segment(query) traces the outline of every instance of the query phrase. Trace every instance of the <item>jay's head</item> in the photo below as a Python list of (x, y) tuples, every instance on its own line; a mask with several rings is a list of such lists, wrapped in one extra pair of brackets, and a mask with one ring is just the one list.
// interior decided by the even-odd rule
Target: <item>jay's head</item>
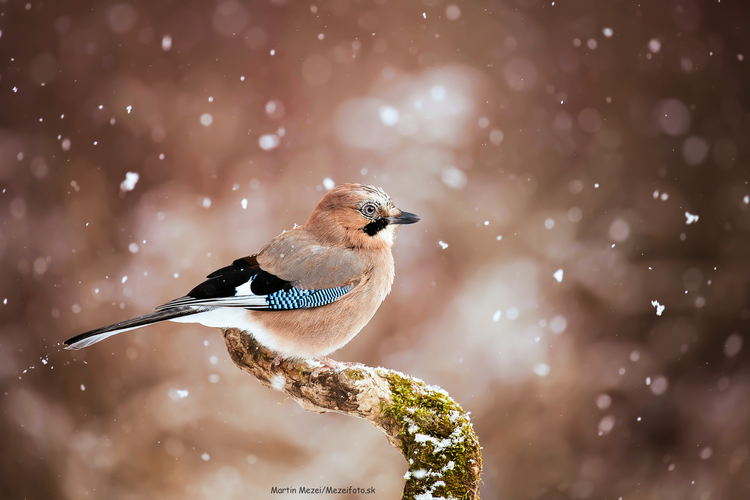
[(381, 189), (375, 186), (359, 184), (343, 184), (328, 192), (316, 207), (307, 224), (322, 236), (332, 238), (349, 247), (370, 248), (390, 248), (393, 244), (396, 229), (399, 225), (417, 223), (420, 219), (417, 215), (403, 211), (395, 206), (388, 195)]

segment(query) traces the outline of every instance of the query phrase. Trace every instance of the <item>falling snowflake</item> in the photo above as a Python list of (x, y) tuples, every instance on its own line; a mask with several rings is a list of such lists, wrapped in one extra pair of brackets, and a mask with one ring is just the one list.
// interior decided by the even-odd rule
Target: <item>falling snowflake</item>
[(139, 179), (139, 174), (134, 172), (127, 172), (125, 180), (121, 182), (120, 187), (122, 192), (132, 191), (135, 187)]
[(653, 300), (652, 302), (651, 300), (651, 305), (656, 308), (656, 312), (657, 316), (661, 316), (664, 310), (665, 310), (665, 306), (660, 304), (657, 300)]
[(553, 276), (558, 283), (562, 282), (563, 278), (563, 273), (564, 273), (563, 269), (558, 269), (553, 275)]
[(689, 212), (685, 212), (686, 219), (686, 224), (693, 224), (691, 223), (696, 222), (700, 219), (698, 215), (690, 214)]

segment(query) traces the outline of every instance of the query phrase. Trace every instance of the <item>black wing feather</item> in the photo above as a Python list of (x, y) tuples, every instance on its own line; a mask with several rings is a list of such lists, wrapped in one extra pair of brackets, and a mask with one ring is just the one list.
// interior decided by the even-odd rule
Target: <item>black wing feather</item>
[[(237, 297), (237, 289), (250, 281), (250, 290), (255, 297), (264, 297), (280, 290), (289, 290), (293, 288), (291, 283), (261, 269), (254, 256), (234, 260), (233, 264), (213, 272), (207, 276), (207, 280), (193, 288), (186, 296), (176, 299), (156, 308), (157, 311), (179, 306), (194, 304), (199, 301), (209, 301), (233, 298)], [(246, 307), (251, 308), (268, 309), (267, 302), (262, 298), (263, 303), (253, 304), (248, 303)], [(244, 307), (241, 303), (234, 304), (227, 302), (226, 306)]]

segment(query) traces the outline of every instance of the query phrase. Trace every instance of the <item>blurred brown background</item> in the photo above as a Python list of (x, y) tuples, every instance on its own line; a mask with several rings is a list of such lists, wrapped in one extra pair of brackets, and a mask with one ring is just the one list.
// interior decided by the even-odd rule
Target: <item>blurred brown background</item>
[(0, 405), (0, 499), (270, 498), (270, 486), (375, 486), (378, 498), (399, 498), (407, 465), (374, 427), (350, 417), (307, 413), (233, 367), (218, 332), (199, 326), (165, 324), (124, 334), (81, 352), (60, 351), (60, 342), (82, 331), (141, 314), (184, 293), (210, 272), (250, 253), (293, 223), (301, 223), (333, 183), (364, 182), (382, 186), (402, 208), (422, 215), (422, 223), (401, 229), (396, 246), (397, 282), (372, 323), (333, 358), (395, 368), (443, 387), (471, 413), (484, 450), (483, 499), (750, 499), (750, 301), (750, 188), (748, 180), (750, 18), (745, 0), (625, 0), (327, 0), (313, 3), (284, 0), (157, 1), (0, 0)]

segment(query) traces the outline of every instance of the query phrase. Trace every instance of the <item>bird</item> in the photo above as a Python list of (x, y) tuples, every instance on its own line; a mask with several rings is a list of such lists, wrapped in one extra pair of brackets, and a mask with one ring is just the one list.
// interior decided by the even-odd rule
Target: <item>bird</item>
[(395, 272), (392, 248), (398, 226), (419, 222), (421, 217), (397, 208), (382, 188), (369, 185), (349, 183), (336, 186), (321, 199), (306, 222), (276, 236), (256, 254), (234, 260), (231, 264), (208, 275), (206, 279), (183, 296), (155, 308), (155, 312), (79, 334), (65, 341), (66, 349), (78, 350), (90, 346), (114, 335), (160, 322), (196, 323), (222, 329), (235, 328), (249, 333), (259, 343), (275, 353), (274, 365), (283, 359), (292, 360), (320, 359), (330, 361), (327, 356), (347, 344), (368, 323), (391, 290)]

